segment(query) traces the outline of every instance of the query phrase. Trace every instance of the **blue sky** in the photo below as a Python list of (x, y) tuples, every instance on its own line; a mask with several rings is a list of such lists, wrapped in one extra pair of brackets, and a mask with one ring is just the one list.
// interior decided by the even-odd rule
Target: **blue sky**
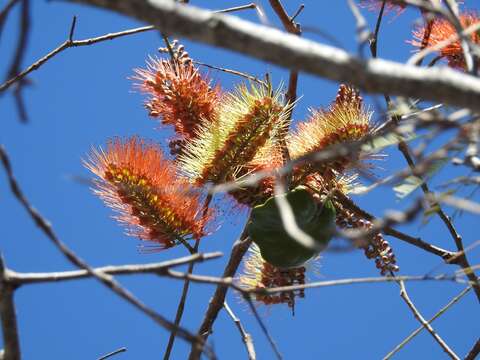
[[(16, 176), (29, 199), (50, 221), (60, 238), (92, 265), (156, 262), (185, 255), (185, 249), (179, 247), (162, 253), (144, 254), (137, 250), (138, 240), (125, 236), (122, 229), (110, 217), (112, 213), (82, 184), (71, 179), (90, 175), (80, 162), (92, 146), (103, 145), (110, 137), (137, 135), (164, 143), (170, 134), (149, 118), (143, 106), (143, 96), (135, 92), (130, 78), (135, 67), (143, 67), (148, 56), (155, 55), (163, 44), (158, 33), (149, 32), (81, 48), (68, 49), (30, 75), (33, 85), (24, 92), (30, 123), (20, 124), (10, 92), (0, 98), (0, 140), (10, 155)], [(22, 349), (25, 359), (51, 358), (92, 359), (123, 346), (129, 349), (117, 359), (152, 359), (162, 356), (169, 334), (92, 279), (54, 284), (25, 286), (15, 293)], [(261, 314), (286, 359), (331, 359), (381, 358), (419, 325), (400, 298), (396, 284), (372, 284), (310, 290), (297, 304), (295, 318), (286, 306), (259, 307)], [(50, 51), (66, 39), (73, 15), (78, 17), (75, 38), (82, 39), (143, 25), (126, 18), (96, 9), (58, 2), (32, 1), (32, 32), (23, 68)], [(0, 248), (9, 267), (18, 271), (59, 271), (73, 268), (37, 228), (9, 192), (5, 177), (0, 174)], [(298, 19), (304, 26), (314, 27), (333, 36), (346, 49), (356, 52), (355, 22), (345, 1), (310, 1)], [(480, 333), (478, 302), (472, 293), (433, 324), (435, 328), (459, 355), (465, 355)], [(146, 275), (118, 278), (124, 286), (168, 318), (173, 319), (182, 285), (180, 281)], [(288, 71), (234, 53), (182, 40), (191, 56), (196, 60), (261, 76), (269, 70), (275, 83), (288, 81)], [(418, 15), (412, 10), (398, 16), (388, 13), (380, 36), (379, 56), (403, 62), (411, 55), (412, 47), (405, 42)], [(378, 275), (373, 262), (366, 259), (361, 251), (338, 253), (327, 251), (322, 257), (320, 274), (309, 274), (312, 280), (346, 278)], [(407, 283), (410, 297), (428, 319), (463, 288), (457, 283)], [(304, 119), (309, 107), (324, 106), (334, 99), (338, 84), (301, 74), (297, 93), (302, 96), (294, 113), (295, 120)], [(217, 321), (210, 339), (220, 359), (244, 359), (246, 354), (236, 328), (223, 311)], [(390, 242), (397, 255), (402, 274), (424, 274), (439, 264), (439, 259), (392, 238)], [(219, 230), (201, 242), (201, 251), (223, 251), (226, 255), (243, 226), (244, 216), (227, 211)], [(259, 360), (273, 358), (273, 353), (250, 312), (234, 293), (230, 293), (227, 300), (253, 338)], [(193, 331), (197, 329), (214, 287), (194, 284), (187, 303), (183, 325)], [(387, 209), (405, 209), (410, 201), (397, 201), (391, 188), (381, 188), (356, 201), (371, 212), (379, 216)], [(397, 355), (397, 359), (426, 358), (440, 359), (447, 357), (427, 332), (423, 332)], [(439, 220), (433, 218), (427, 226), (416, 223), (401, 228), (447, 249), (454, 249), (454, 243)], [(18, 9), (12, 13), (2, 34), (0, 74), (5, 74), (17, 35)], [(479, 219), (467, 214), (456, 218), (456, 224), (467, 246), (479, 239), (475, 228)], [(406, 164), (394, 148), (376, 172), (380, 178)], [(198, 274), (221, 275), (226, 257), (196, 266)], [(245, 4), (241, 1), (192, 0), (192, 4), (217, 9)], [(224, 73), (209, 72), (225, 89), (231, 89), (240, 79)], [(172, 359), (185, 359), (189, 347), (183, 340), (177, 340)], [(459, 173), (458, 169), (441, 172), (434, 181), (437, 185)], [(272, 26), (279, 25), (265, 1), (260, 1)], [(252, 21), (259, 21), (254, 12), (250, 10), (237, 14)], [(469, 253), (472, 264), (479, 264), (480, 250)], [(372, 27), (376, 15), (363, 11)], [(288, 1), (291, 14), (301, 1)], [(456, 268), (443, 266), (437, 272), (452, 272)], [(306, 37), (328, 42), (317, 35), (306, 33)], [(468, 2), (474, 8), (479, 5), (473, 0)], [(366, 97), (373, 109), (375, 102)]]

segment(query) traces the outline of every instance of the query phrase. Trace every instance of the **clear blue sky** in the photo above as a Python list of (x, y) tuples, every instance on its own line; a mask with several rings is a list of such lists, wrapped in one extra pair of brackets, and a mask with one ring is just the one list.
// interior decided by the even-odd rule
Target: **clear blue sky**
[[(111, 211), (82, 184), (72, 180), (74, 176), (91, 176), (80, 162), (92, 145), (102, 145), (109, 137), (137, 135), (163, 142), (170, 132), (159, 131), (142, 106), (143, 97), (132, 89), (133, 68), (144, 66), (146, 58), (163, 45), (158, 33), (149, 32), (81, 48), (68, 49), (28, 77), (34, 84), (24, 92), (31, 123), (20, 125), (11, 94), (0, 97), (0, 141), (10, 154), (15, 173), (28, 198), (52, 223), (60, 238), (93, 266), (159, 261), (186, 255), (183, 247), (152, 255), (137, 252), (138, 240), (124, 236), (122, 229), (110, 217)], [(92, 279), (55, 284), (26, 286), (16, 292), (16, 301), (22, 349), (25, 359), (92, 359), (123, 346), (129, 349), (117, 359), (153, 359), (162, 356), (169, 334)], [(304, 300), (298, 301), (294, 318), (287, 306), (259, 307), (260, 312), (286, 359), (379, 359), (419, 325), (400, 298), (397, 284), (372, 284), (309, 290)], [(75, 38), (82, 39), (142, 25), (127, 18), (90, 8), (58, 2), (32, 1), (32, 31), (24, 67), (50, 51), (66, 39), (73, 15), (78, 16)], [(3, 173), (0, 177), (0, 248), (9, 267), (18, 271), (59, 271), (73, 268), (37, 228), (9, 192)], [(317, 28), (336, 38), (347, 50), (356, 51), (355, 23), (345, 1), (305, 0), (306, 9), (298, 19), (303, 25)], [(480, 333), (478, 302), (472, 293), (433, 324), (436, 329), (460, 356), (467, 352)], [(119, 277), (122, 283), (148, 304), (173, 320), (182, 282), (151, 276)], [(261, 75), (270, 70), (275, 82), (288, 81), (288, 71), (233, 53), (184, 41), (191, 56), (199, 61)], [(373, 262), (366, 259), (361, 251), (335, 253), (326, 251), (321, 262), (320, 274), (310, 274), (310, 280), (346, 278), (379, 275)], [(404, 62), (413, 50), (405, 41), (418, 14), (408, 10), (400, 16), (388, 15), (381, 34), (378, 55)], [(411, 283), (406, 286), (419, 309), (428, 319), (463, 288), (453, 283)], [(296, 120), (303, 119), (308, 108), (326, 105), (334, 98), (338, 84), (301, 74), (298, 91), (301, 97), (294, 115)], [(220, 359), (245, 359), (246, 353), (236, 328), (223, 311), (219, 317), (210, 340)], [(424, 274), (440, 263), (439, 259), (391, 238), (390, 242), (396, 253), (402, 274)], [(201, 242), (201, 251), (219, 250), (228, 254), (234, 240), (242, 229), (245, 217), (227, 212), (219, 231)], [(273, 353), (250, 312), (234, 293), (229, 293), (228, 301), (253, 337), (259, 360), (273, 358)], [(197, 329), (214, 287), (194, 284), (188, 300), (183, 325), (193, 331)], [(423, 332), (397, 355), (396, 359), (447, 358), (428, 333)], [(356, 199), (368, 210), (380, 216), (387, 208), (404, 209), (410, 200), (397, 201), (391, 188), (380, 188), (366, 197)], [(453, 242), (440, 222), (435, 218), (426, 226), (416, 223), (402, 228), (435, 244), (453, 250)], [(0, 46), (0, 74), (4, 74), (16, 40), (18, 15), (15, 10), (3, 31)], [(467, 246), (478, 239), (478, 218), (467, 214), (455, 220)], [(376, 174), (382, 177), (406, 164), (394, 149)], [(196, 266), (196, 273), (221, 275), (226, 258)], [(192, 0), (193, 4), (217, 9), (245, 4), (241, 1)], [(229, 90), (240, 79), (212, 71), (212, 76)], [(172, 359), (184, 359), (189, 348), (185, 342), (177, 339)], [(265, 1), (259, 1), (273, 26), (278, 24)], [(433, 182), (439, 183), (456, 174), (456, 170), (441, 173)], [(237, 14), (253, 21), (259, 21), (252, 10)], [(469, 254), (472, 265), (480, 262), (480, 250)], [(292, 13), (302, 1), (284, 1)], [(375, 20), (374, 14), (364, 11), (371, 27)], [(438, 272), (453, 272), (456, 268), (443, 266)], [(327, 41), (308, 32), (305, 36)], [(473, 9), (479, 2), (468, 1)]]

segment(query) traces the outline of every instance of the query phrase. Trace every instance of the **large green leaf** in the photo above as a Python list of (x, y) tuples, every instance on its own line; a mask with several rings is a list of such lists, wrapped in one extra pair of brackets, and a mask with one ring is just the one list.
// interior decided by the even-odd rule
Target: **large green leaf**
[(311, 194), (303, 187), (299, 187), (281, 196), (287, 200), (293, 212), (298, 227), (314, 239), (317, 245), (317, 249), (311, 249), (304, 246), (288, 234), (283, 224), (280, 212), (274, 196), (263, 204), (253, 208), (250, 222), (248, 226), (248, 232), (253, 241), (259, 246), (262, 257), (272, 265), (282, 268), (289, 268), (301, 266), (307, 261), (315, 256), (328, 245), (333, 233), (336, 213), (333, 205), (330, 200), (322, 204), (315, 200)]

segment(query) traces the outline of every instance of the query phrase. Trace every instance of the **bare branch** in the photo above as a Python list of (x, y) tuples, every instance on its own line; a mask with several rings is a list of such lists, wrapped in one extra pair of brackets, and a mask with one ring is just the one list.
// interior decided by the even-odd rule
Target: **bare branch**
[[(420, 238), (413, 237), (395, 229), (389, 226), (388, 226), (383, 229), (383, 232), (387, 235), (389, 235), (422, 249), (428, 252), (436, 255), (441, 257), (446, 261), (452, 258), (456, 253), (446, 250), (431, 244), (424, 241)], [(344, 206), (348, 209), (352, 210), (362, 215), (366, 219), (371, 221), (375, 219), (375, 217), (363, 209), (359, 207), (350, 199), (342, 193), (336, 190), (335, 195), (337, 200)]]
[(450, 348), (445, 342), (436, 332), (430, 324), (431, 323), (427, 322), (416, 308), (408, 295), (403, 281), (399, 280), (400, 290), (400, 295), (404, 300), (413, 313), (415, 317), (427, 330), (442, 348), (447, 354), (451, 358), (457, 360), (461, 360)]
[(3, 360), (20, 360), (21, 354), (15, 306), (14, 300), (13, 300), (15, 288), (14, 286), (6, 281), (6, 270), (3, 258), (0, 254), (0, 314), (2, 326), (3, 340), (4, 347)]
[[(175, 318), (175, 324), (177, 327), (180, 323), (184, 310), (189, 288), (190, 282), (187, 276), (185, 280)], [(172, 331), (168, 342), (164, 357), (164, 360), (168, 360), (170, 356), (174, 343), (176, 335), (176, 331)], [(208, 194), (205, 199), (203, 206), (203, 211), (202, 218), (206, 218), (209, 208), (210, 204), (214, 195)], [(200, 243), (200, 238), (195, 239), (195, 244), (191, 252), (192, 255), (199, 252), (198, 251)], [(189, 264), (187, 274), (191, 275), (193, 272), (195, 263), (193, 262)]]
[[(95, 268), (96, 271), (111, 275), (120, 275), (153, 274), (158, 274), (163, 273), (168, 269), (178, 266), (195, 262), (201, 262), (223, 256), (220, 252), (204, 253), (199, 253), (184, 257), (163, 262), (147, 264), (137, 264), (114, 266), (108, 266)], [(58, 272), (36, 273), (20, 273), (7, 269), (7, 279), (10, 284), (17, 286), (49, 282), (54, 282), (74, 280), (91, 277), (92, 275), (85, 270), (79, 270)]]
[[(19, 34), (16, 49), (11, 64), (7, 73), (7, 78), (14, 76), (20, 71), (20, 67), (26, 53), (30, 31), (30, 0), (22, 0), (21, 4), (20, 21), (18, 22), (19, 26)], [(24, 86), (29, 84), (29, 81), (18, 81), (14, 94), (15, 101), (20, 119), (24, 123), (28, 121), (28, 117), (24, 103), (22, 89), (23, 91)]]
[(116, 350), (102, 356), (97, 360), (104, 360), (108, 358), (112, 357), (120, 353), (126, 352), (127, 350), (127, 348), (123, 347)]
[[(187, 278), (185, 279), (180, 300), (177, 309), (174, 322), (177, 327), (180, 324), (183, 314), (190, 284), (190, 280)], [(164, 356), (164, 360), (168, 360), (172, 351), (176, 335), (176, 331), (172, 331), (169, 338), (165, 352)], [(188, 267), (187, 274), (192, 274), (194, 269), (194, 262), (191, 262)], [(199, 239), (196, 239), (192, 254), (197, 253), (199, 245)]]
[[(210, 334), (214, 323), (217, 317), (219, 312), (222, 308), (225, 301), (226, 294), (228, 290), (228, 285), (224, 284), (219, 284), (217, 287), (213, 296), (209, 303), (207, 310), (202, 321), (202, 323), (197, 334), (206, 340)], [(227, 278), (231, 279), (235, 274), (240, 263), (244, 255), (248, 249), (251, 243), (251, 239), (247, 236), (246, 226), (239, 239), (234, 243), (230, 257), (223, 273), (223, 278)], [(192, 345), (192, 347), (189, 359), (198, 359), (201, 353), (201, 347), (197, 345)]]
[(194, 64), (207, 67), (213, 69), (235, 75), (243, 77), (251, 81), (254, 81), (260, 84), (264, 85), (264, 82), (253, 76), (239, 71), (234, 70), (221, 67), (219, 67), (204, 63), (197, 61), (193, 61)]
[(340, 49), (299, 38), (293, 35), (226, 15), (218, 14), (192, 7), (178, 4), (164, 0), (147, 1), (137, 0), (127, 0), (119, 2), (110, 0), (70, 0), (75, 2), (94, 5), (116, 11), (155, 25), (165, 32), (179, 35), (203, 42), (241, 52), (294, 70), (303, 71), (333, 80), (350, 83), (368, 92), (416, 97), (461, 107), (468, 107), (474, 110), (480, 110), (480, 79), (445, 68), (432, 68), (426, 69), (378, 59), (361, 60)]
[(256, 360), (256, 355), (254, 347), (253, 342), (252, 336), (245, 330), (240, 320), (233, 312), (226, 301), (224, 303), (224, 307), (227, 312), (227, 313), (235, 324), (239, 331), (243, 342), (244, 342), (247, 352), (249, 360)]
[(249, 294), (244, 294), (244, 298), (245, 300), (248, 304), (263, 332), (267, 338), (277, 358), (277, 359), (282, 360), (283, 358), (273, 338), (270, 334), (265, 324), (259, 315), (257, 310), (254, 305), (252, 300)]
[(479, 338), (474, 345), (465, 358), (465, 360), (474, 360), (476, 359), (478, 354), (480, 354), (480, 338)]
[(249, 9), (256, 9), (257, 7), (255, 3), (252, 3), (244, 5), (229, 8), (213, 11), (216, 13), (227, 13), (239, 11)]
[[(430, 319), (426, 322), (429, 324), (435, 320), (443, 314), (452, 306), (456, 303), (473, 288), (470, 286), (464, 289), (447, 304), (441, 309)], [(388, 360), (404, 346), (416, 336), (426, 327), (421, 326), (414, 331), (390, 352), (382, 360)]]
[(73, 34), (71, 30), (75, 28), (72, 24), (68, 39), (55, 49), (43, 57), (38, 60), (27, 68), (17, 75), (12, 77), (0, 86), (0, 93), (8, 88), (15, 83), (22, 80), (25, 76), (41, 67), (42, 65), (55, 56), (65, 50), (72, 47), (88, 46), (96, 43), (134, 34), (154, 30), (155, 26), (146, 26), (107, 34), (97, 37), (81, 40), (72, 40)]
[[(289, 17), (280, 0), (269, 0), (271, 6), (282, 23), (286, 31), (292, 34), (300, 36), (301, 34), (301, 26), (294, 21), (294, 17)], [(288, 88), (285, 97), (286, 104), (294, 104), (297, 98), (297, 95), (298, 71), (294, 70), (291, 70), (289, 76)], [(280, 136), (280, 144), (282, 151), (283, 162), (286, 163), (291, 161), (288, 147), (286, 141), (286, 135), (290, 126), (291, 120), (293, 113), (293, 107), (291, 107), (288, 112), (287, 125), (284, 132)], [(289, 175), (286, 179), (287, 187), (290, 187), (291, 180)]]

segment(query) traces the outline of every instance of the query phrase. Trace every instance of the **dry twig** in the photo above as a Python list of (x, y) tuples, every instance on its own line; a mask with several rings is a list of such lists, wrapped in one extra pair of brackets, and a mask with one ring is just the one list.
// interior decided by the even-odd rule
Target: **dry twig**
[(240, 320), (233, 312), (226, 301), (224, 303), (224, 307), (227, 312), (227, 313), (235, 324), (239, 331), (243, 342), (244, 342), (247, 352), (249, 360), (256, 360), (256, 355), (254, 347), (253, 342), (252, 336), (247, 332), (246, 331), (242, 324)]

